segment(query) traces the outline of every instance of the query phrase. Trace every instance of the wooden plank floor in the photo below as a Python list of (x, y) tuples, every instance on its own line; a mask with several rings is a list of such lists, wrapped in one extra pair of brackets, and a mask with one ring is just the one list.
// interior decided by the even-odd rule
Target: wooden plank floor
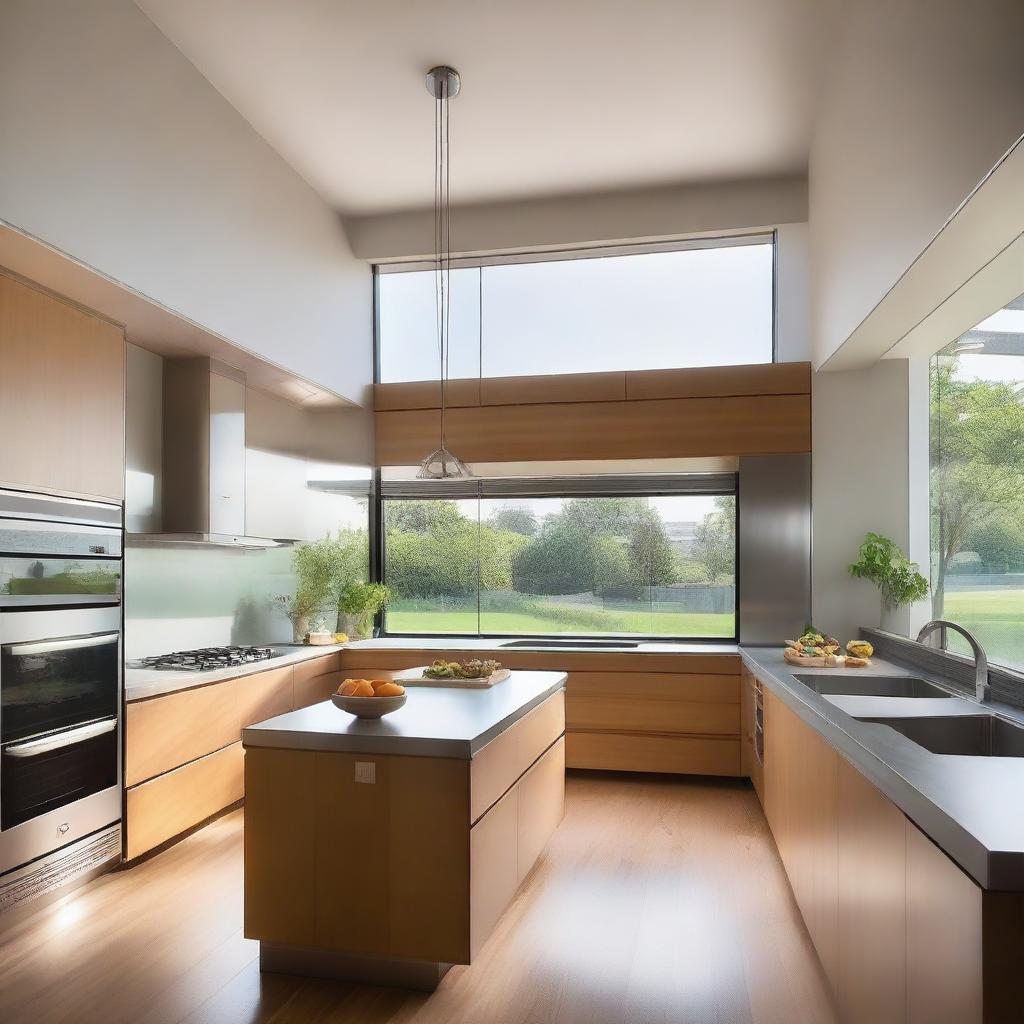
[(536, 870), (472, 967), (455, 967), (432, 996), (258, 973), (256, 943), (242, 938), (242, 811), (237, 811), (135, 869), (111, 873), (29, 918), (0, 929), (0, 1021), (11, 1024), (461, 1024), (833, 1024), (823, 978), (754, 794), (747, 786), (736, 782), (577, 774), (567, 779), (567, 815)]

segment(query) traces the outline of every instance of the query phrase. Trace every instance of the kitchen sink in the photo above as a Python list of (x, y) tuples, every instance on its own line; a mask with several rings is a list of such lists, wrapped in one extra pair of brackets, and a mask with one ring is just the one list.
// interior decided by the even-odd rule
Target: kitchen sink
[(953, 695), (935, 684), (919, 678), (899, 676), (865, 676), (858, 678), (847, 676), (811, 675), (794, 675), (797, 680), (822, 695), (873, 696), (923, 698), (947, 698)]
[(936, 754), (991, 757), (1024, 757), (1024, 727), (990, 715), (971, 715), (953, 717), (863, 718), (858, 720), (870, 723), (884, 725), (898, 732), (916, 744)]
[(639, 646), (639, 642), (630, 642), (595, 640), (582, 638), (575, 640), (519, 640), (501, 643), (500, 648), (517, 648), (521, 647), (536, 648), (569, 649), (590, 648), (613, 649), (634, 649)]

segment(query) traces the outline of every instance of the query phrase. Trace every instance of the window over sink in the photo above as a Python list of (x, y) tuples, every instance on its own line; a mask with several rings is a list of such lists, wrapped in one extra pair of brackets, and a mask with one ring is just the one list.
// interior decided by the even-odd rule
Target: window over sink
[(558, 481), (471, 481), (477, 493), (451, 497), (435, 496), (440, 486), (424, 491), (417, 480), (382, 488), (383, 578), (394, 594), (383, 621), (386, 633), (411, 635), (448, 634), (476, 636), (618, 636), (732, 640), (737, 635), (735, 605), (736, 539), (735, 476), (723, 474), (664, 481), (648, 480), (642, 488), (628, 478), (590, 482), (581, 477), (566, 482), (561, 494)]

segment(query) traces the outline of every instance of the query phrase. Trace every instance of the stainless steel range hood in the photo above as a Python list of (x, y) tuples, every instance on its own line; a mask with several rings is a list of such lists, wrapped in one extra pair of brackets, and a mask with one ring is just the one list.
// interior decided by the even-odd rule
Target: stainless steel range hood
[(276, 547), (286, 540), (249, 536), (246, 531), (245, 486), (245, 375), (233, 368), (205, 357), (166, 359), (163, 366), (162, 497), (162, 530), (158, 533), (133, 533), (128, 537), (131, 545), (192, 546), (202, 545), (252, 549)]

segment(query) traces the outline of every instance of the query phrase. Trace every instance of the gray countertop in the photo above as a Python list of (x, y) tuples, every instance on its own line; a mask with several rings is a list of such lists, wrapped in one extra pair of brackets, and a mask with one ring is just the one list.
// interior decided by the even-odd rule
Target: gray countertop
[[(485, 651), (500, 651), (509, 638), (486, 639), (426, 636), (422, 637), (388, 637), (335, 645), (311, 646), (269, 645), (282, 652), (279, 656), (269, 660), (235, 667), (196, 672), (179, 670), (158, 670), (132, 667), (130, 662), (125, 671), (125, 700), (131, 702), (203, 686), (291, 665), (343, 650), (368, 650), (395, 651), (426, 650), (458, 654)], [(588, 645), (585, 638), (569, 647), (518, 646), (508, 649), (513, 652), (576, 653), (601, 652), (636, 654), (686, 654), (735, 655), (740, 652), (736, 643), (683, 643), (643, 641), (635, 647), (612, 648)]]
[(125, 700), (131, 702), (277, 669), (325, 656), (344, 649), (347, 645), (267, 645), (282, 653), (271, 659), (207, 671), (161, 670), (127, 667), (125, 671)]
[(302, 750), (338, 751), (385, 755), (392, 754), (470, 759), (486, 744), (566, 684), (565, 672), (514, 671), (508, 678), (487, 689), (467, 689), (440, 687), (407, 687), (407, 703), (401, 709), (379, 720), (358, 719), (326, 701), (243, 729), (243, 745)]
[(901, 663), (874, 657), (870, 669), (795, 669), (784, 660), (781, 648), (741, 648), (741, 655), (748, 668), (795, 713), (821, 735), (904, 812), (928, 836), (985, 889), (1024, 891), (1024, 758), (943, 755), (930, 752), (886, 726), (858, 721), (862, 717), (943, 717), (994, 713), (1017, 722), (1024, 721), (1022, 712), (998, 703), (980, 705), (967, 697), (935, 698), (905, 698), (862, 696), (821, 696), (795, 678), (794, 674), (863, 677), (870, 675), (901, 675), (926, 678), (956, 689), (942, 678)]

